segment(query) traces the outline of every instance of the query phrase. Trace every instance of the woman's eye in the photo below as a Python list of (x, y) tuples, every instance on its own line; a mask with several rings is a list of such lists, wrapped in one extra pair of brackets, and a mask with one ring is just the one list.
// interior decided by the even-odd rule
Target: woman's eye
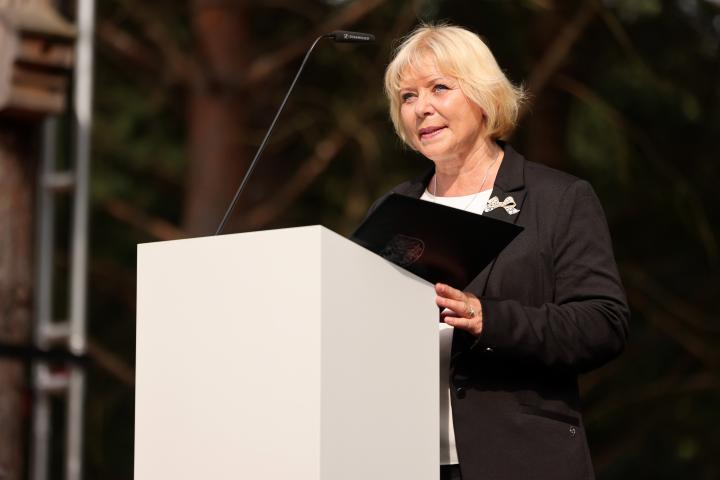
[(405, 102), (409, 101), (410, 99), (414, 97), (414, 94), (409, 92), (405, 93), (404, 92), (401, 96), (402, 101)]
[(434, 90), (436, 91), (445, 90), (449, 90), (449, 87), (443, 84), (437, 84), (434, 86)]

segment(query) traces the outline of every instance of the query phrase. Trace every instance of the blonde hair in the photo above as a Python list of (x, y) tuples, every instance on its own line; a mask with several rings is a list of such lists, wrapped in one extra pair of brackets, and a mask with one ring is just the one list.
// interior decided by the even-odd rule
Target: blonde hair
[(418, 68), (430, 59), (442, 73), (458, 80), (461, 89), (467, 98), (482, 109), (485, 119), (485, 134), (494, 140), (507, 138), (513, 130), (517, 122), (520, 105), (525, 100), (526, 96), (522, 87), (514, 86), (507, 78), (498, 65), (492, 53), (483, 41), (475, 34), (463, 28), (449, 25), (430, 25), (422, 24), (402, 40), (385, 72), (384, 87), (389, 103), (390, 116), (398, 136), (407, 144), (412, 147), (403, 128), (400, 113), (402, 102), (400, 95), (400, 85), (407, 72)]

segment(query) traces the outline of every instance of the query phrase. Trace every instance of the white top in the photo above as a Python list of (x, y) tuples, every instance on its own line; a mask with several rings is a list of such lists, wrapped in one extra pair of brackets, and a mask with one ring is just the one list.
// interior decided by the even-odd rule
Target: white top
[[(450, 385), (450, 361), (453, 331), (453, 327), (439, 322), (440, 380), (440, 465), (459, 464), (457, 453), (452, 416)], [(426, 190), (420, 199), (482, 215), (493, 189), (489, 189), (478, 193), (464, 196), (448, 197), (437, 197)], [(458, 289), (464, 286), (453, 286)]]

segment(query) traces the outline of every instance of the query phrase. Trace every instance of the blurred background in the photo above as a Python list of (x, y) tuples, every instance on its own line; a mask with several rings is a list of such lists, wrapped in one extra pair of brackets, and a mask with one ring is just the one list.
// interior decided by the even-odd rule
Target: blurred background
[(372, 201), (394, 185), (427, 169), (430, 164), (403, 146), (394, 135), (382, 93), (382, 76), (395, 41), (421, 21), (446, 21), (469, 28), (484, 37), (510, 79), (527, 87), (532, 97), (511, 143), (528, 158), (584, 177), (593, 184), (605, 208), (633, 315), (631, 341), (621, 358), (582, 378), (585, 419), (598, 479), (720, 479), (720, 335), (719, 212), (715, 190), (720, 172), (720, 0), (196, 0), (192, 1), (88, 0), (0, 0), (0, 479), (132, 479), (133, 468), (135, 269), (137, 243), (212, 235), (305, 52), (316, 36), (339, 28), (374, 33), (378, 42), (370, 45), (319, 43), (225, 232), (321, 224), (347, 236), (360, 221)]

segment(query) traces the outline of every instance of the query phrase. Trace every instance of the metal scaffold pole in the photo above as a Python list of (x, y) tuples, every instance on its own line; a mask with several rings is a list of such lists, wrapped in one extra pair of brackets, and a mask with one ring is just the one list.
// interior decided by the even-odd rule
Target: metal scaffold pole
[[(76, 185), (73, 212), (73, 230), (70, 305), (70, 330), (69, 347), (71, 352), (77, 355), (84, 355), (86, 351), (87, 285), (89, 186), (92, 109), (93, 87), (93, 69), (95, 6), (95, 0), (78, 0), (77, 27), (78, 31), (75, 70), (74, 111), (76, 120), (75, 143), (75, 161)], [(67, 417), (67, 445), (66, 480), (80, 480), (82, 476), (83, 426), (83, 411), (85, 392), (85, 372), (82, 366), (72, 365), (68, 390)]]
[[(92, 115), (95, 0), (76, 0), (76, 31), (73, 92), (73, 103), (68, 115), (73, 130), (71, 167), (65, 171), (57, 171), (57, 150), (58, 120), (54, 118), (47, 119), (43, 131), (42, 165), (39, 172), (36, 256), (36, 313), (35, 344), (42, 350), (54, 345), (65, 347), (73, 355), (84, 356), (86, 351), (89, 189), (91, 131)], [(43, 360), (36, 360), (33, 367), (34, 399), (30, 478), (34, 480), (49, 480), (51, 476), (50, 462), (53, 431), (51, 400), (53, 396), (65, 398), (65, 432), (64, 479), (69, 480), (81, 480), (83, 475), (83, 425), (86, 376), (83, 365), (69, 362), (64, 370), (53, 372)], [(66, 318), (56, 319), (53, 307), (53, 250), (55, 246), (55, 198), (62, 191), (72, 195), (72, 223), (70, 231), (68, 311)]]

